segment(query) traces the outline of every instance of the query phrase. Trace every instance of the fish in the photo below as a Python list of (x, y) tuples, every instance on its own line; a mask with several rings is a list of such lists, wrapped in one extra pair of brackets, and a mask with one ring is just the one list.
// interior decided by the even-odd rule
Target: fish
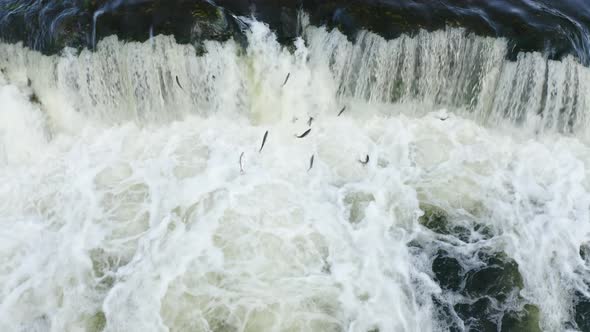
[(180, 88), (184, 91), (184, 89), (180, 83), (179, 80), (178, 76), (176, 76), (176, 82)]
[(307, 123), (309, 127), (310, 125), (310, 128), (314, 119), (313, 117), (309, 117), (309, 119)]
[(303, 133), (300, 135), (296, 135), (297, 138), (303, 138), (309, 134), (311, 130), (311, 128), (308, 129)]
[(308, 169), (308, 173), (312, 168), (314, 163), (314, 155), (312, 155), (310, 159), (310, 164)]
[(267, 130), (264, 135), (263, 138), (263, 140), (261, 146), (259, 150), (259, 154), (261, 152), (264, 146), (267, 139), (268, 134), (268, 130)]
[(286, 85), (289, 79), (290, 75), (290, 73), (288, 73), (282, 86), (283, 87)]
[(243, 151), (240, 156), (239, 162), (240, 166), (240, 173), (243, 174), (244, 174), (244, 165), (243, 161), (244, 153)]
[(442, 121), (444, 121), (448, 119), (449, 117), (448, 116), (443, 118), (441, 117), (442, 118), (438, 118)]
[(365, 165), (368, 164), (368, 163), (370, 159), (369, 160), (369, 155), (366, 155), (366, 157), (364, 161), (363, 160), (359, 160), (360, 163)]
[(337, 116), (339, 116), (346, 110), (346, 106), (344, 106), (338, 114)]

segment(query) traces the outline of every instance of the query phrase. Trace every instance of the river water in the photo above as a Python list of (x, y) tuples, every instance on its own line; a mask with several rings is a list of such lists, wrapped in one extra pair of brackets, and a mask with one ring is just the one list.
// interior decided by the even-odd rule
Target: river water
[[(95, 51), (67, 49), (56, 55), (45, 55), (17, 44), (0, 44), (0, 331), (588, 331), (590, 327), (590, 124), (588, 119), (590, 70), (572, 56), (550, 61), (543, 53), (520, 53), (510, 60), (508, 39), (476, 36), (458, 27), (386, 39), (365, 30), (352, 40), (338, 31), (307, 24), (307, 16), (300, 14), (301, 34), (292, 44), (282, 46), (266, 24), (245, 17), (247, 48), (233, 41), (205, 42), (202, 56), (192, 45), (179, 45), (172, 36), (158, 35), (145, 42), (121, 42), (114, 36), (100, 40)], [(294, 137), (312, 128), (305, 138)]]

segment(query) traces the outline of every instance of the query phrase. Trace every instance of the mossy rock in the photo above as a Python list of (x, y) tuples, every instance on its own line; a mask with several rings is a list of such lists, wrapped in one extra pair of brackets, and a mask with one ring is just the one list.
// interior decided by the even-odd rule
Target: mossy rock
[(518, 264), (513, 260), (509, 258), (503, 253), (497, 253), (492, 255), (483, 254), (482, 260), (487, 264), (484, 267), (472, 270), (467, 273), (465, 284), (464, 293), (476, 297), (489, 296), (503, 302), (509, 294), (514, 291), (520, 291), (524, 286), (523, 280), (518, 268)]
[(512, 311), (505, 314), (502, 320), (502, 332), (542, 332), (539, 325), (539, 321), (540, 315), (539, 310), (537, 306), (531, 304), (527, 304), (522, 311), (518, 312)]
[(474, 226), (474, 231), (478, 233), (479, 234), (481, 238), (486, 240), (492, 238), (494, 234), (493, 233), (489, 226), (478, 224)]
[(459, 290), (463, 279), (464, 271), (463, 267), (456, 258), (450, 257), (448, 252), (444, 250), (439, 250), (432, 264), (432, 270), (435, 276), (435, 278), (441, 288), (454, 291), (458, 291)]
[(103, 331), (106, 325), (106, 319), (105, 314), (101, 311), (99, 311), (89, 318), (86, 325), (86, 331), (93, 332), (99, 332)]
[[(539, 322), (539, 309), (534, 305), (527, 303), (521, 311), (514, 311), (505, 300), (519, 292), (524, 286), (523, 280), (518, 268), (518, 264), (503, 252), (490, 252), (481, 250), (476, 254), (483, 266), (466, 271), (465, 265), (460, 256), (453, 255), (453, 247), (438, 250), (432, 263), (432, 270), (435, 280), (443, 290), (443, 294), (451, 295), (451, 298), (464, 298), (460, 302), (451, 307), (450, 303), (445, 303), (444, 297), (432, 300), (435, 306), (434, 316), (446, 329), (463, 331), (514, 331), (535, 332), (540, 331)], [(588, 302), (587, 313), (590, 317), (590, 302)], [(458, 323), (459, 319), (463, 322), (464, 328)], [(518, 301), (522, 301), (521, 297), (517, 297)]]
[(441, 208), (427, 204), (423, 204), (419, 207), (424, 211), (424, 215), (419, 218), (419, 223), (437, 234), (446, 235), (451, 235), (459, 239), (464, 242), (470, 242), (471, 235), (472, 231), (468, 228), (462, 225), (454, 225), (451, 223), (449, 214)]
[(491, 332), (498, 332), (498, 325), (492, 317), (498, 314), (494, 308), (492, 302), (489, 298), (485, 297), (479, 299), (472, 304), (466, 303), (460, 303), (455, 305), (454, 308), (458, 316), (463, 320), (466, 331)]
[(419, 218), (419, 223), (436, 233), (446, 235), (450, 234), (449, 217), (446, 211), (438, 207), (431, 205), (424, 204), (419, 207), (424, 211), (424, 215)]

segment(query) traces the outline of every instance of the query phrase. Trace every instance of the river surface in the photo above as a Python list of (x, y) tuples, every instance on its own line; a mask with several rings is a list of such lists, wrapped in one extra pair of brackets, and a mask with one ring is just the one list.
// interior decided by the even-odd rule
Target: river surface
[[(191, 23), (192, 34), (169, 32), (150, 20), (143, 38), (117, 31), (117, 16), (158, 2), (115, 2), (83, 4), (65, 1), (85, 24), (79, 25), (84, 44), (63, 43), (56, 52), (8, 30), (0, 48), (0, 331), (590, 331), (590, 74), (587, 43), (589, 5), (583, 1), (361, 2), (324, 3), (304, 2), (304, 10), (291, 11), (291, 2), (277, 4), (230, 2), (208, 3), (226, 18), (213, 23), (204, 15)], [(0, 17), (18, 16), (56, 3), (1, 1)], [(528, 27), (521, 31), (508, 17), (519, 17)], [(277, 22), (264, 17), (273, 11), (285, 13)], [(528, 28), (539, 33), (528, 42)], [(381, 18), (375, 8), (388, 9)], [(42, 30), (25, 30), (28, 37)]]

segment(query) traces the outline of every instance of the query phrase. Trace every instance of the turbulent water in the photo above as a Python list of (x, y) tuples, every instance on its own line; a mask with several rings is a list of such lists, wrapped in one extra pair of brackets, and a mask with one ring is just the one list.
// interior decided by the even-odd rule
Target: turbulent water
[[(588, 328), (590, 267), (590, 227), (589, 70), (570, 58), (553, 62), (536, 53), (521, 53), (516, 61), (505, 60), (508, 44), (502, 39), (476, 37), (456, 28), (388, 41), (366, 32), (352, 42), (339, 32), (308, 26), (292, 47), (282, 47), (265, 24), (251, 21), (246, 50), (231, 41), (205, 43), (205, 54), (199, 56), (192, 45), (177, 45), (172, 37), (158, 36), (144, 43), (124, 43), (111, 36), (98, 44), (96, 52), (67, 50), (57, 56), (45, 56), (17, 45), (0, 44), (0, 331), (458, 331), (467, 330), (538, 331), (584, 330)], [(311, 126), (311, 131), (305, 138), (295, 138)], [(261, 150), (264, 132), (269, 134)]]

